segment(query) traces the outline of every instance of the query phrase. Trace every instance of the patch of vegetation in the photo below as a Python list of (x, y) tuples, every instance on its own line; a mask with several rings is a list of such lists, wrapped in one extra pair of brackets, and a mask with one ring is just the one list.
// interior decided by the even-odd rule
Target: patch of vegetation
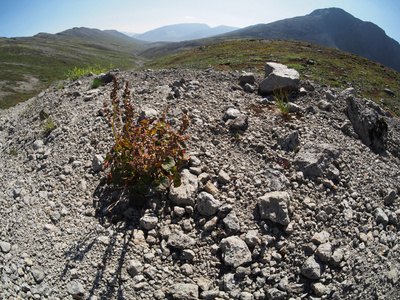
[(85, 76), (87, 76), (91, 73), (96, 75), (107, 72), (109, 69), (113, 69), (114, 67), (111, 63), (109, 67), (110, 68), (102, 68), (99, 64), (96, 64), (92, 65), (88, 65), (85, 67), (80, 68), (78, 67), (73, 67), (75, 68), (67, 71), (66, 77), (71, 81), (73, 81)]
[(9, 154), (15, 157), (19, 156), (18, 155), (18, 152), (14, 149), (10, 149)]
[[(357, 55), (330, 48), (298, 41), (277, 41), (257, 39), (234, 40), (199, 46), (195, 48), (155, 59), (146, 63), (145, 68), (158, 68), (181, 67), (195, 69), (205, 69), (209, 67), (226, 70), (250, 70), (264, 74), (264, 67), (266, 62), (276, 62), (284, 64), (296, 69), (300, 73), (302, 80), (309, 80), (319, 84), (326, 84), (331, 87), (344, 89), (350, 87), (354, 87), (360, 97), (364, 97), (379, 103), (384, 99), (385, 107), (400, 116), (400, 74), (392, 69)], [(390, 95), (384, 91), (389, 88), (394, 94)]]
[(94, 79), (90, 86), (91, 89), (93, 89), (97, 88), (102, 85), (102, 84), (101, 80), (100, 80), (96, 78), (97, 79)]
[(157, 121), (146, 119), (137, 124), (127, 81), (122, 98), (123, 113), (120, 108), (121, 104), (117, 94), (119, 88), (117, 79), (115, 76), (111, 93), (111, 111), (106, 100), (104, 103), (106, 114), (111, 125), (115, 143), (105, 159), (105, 167), (110, 169), (107, 179), (108, 183), (121, 188), (126, 188), (131, 196), (131, 205), (141, 205), (145, 195), (154, 192), (165, 192), (173, 182), (175, 187), (181, 184), (179, 171), (187, 160), (185, 141), (189, 138), (183, 134), (189, 126), (189, 120), (186, 115), (182, 115), (182, 122), (178, 131), (174, 131), (170, 125), (165, 122), (165, 111), (162, 118)]
[(48, 134), (55, 129), (55, 126), (51, 118), (49, 117), (48, 117), (41, 122), (41, 126), (44, 131), (44, 132), (46, 135)]

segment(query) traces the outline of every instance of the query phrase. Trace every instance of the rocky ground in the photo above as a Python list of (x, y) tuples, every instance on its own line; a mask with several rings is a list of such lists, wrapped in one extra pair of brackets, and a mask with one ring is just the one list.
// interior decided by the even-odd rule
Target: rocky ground
[[(243, 88), (239, 83), (240, 72), (173, 70), (115, 72), (122, 86), (129, 79), (137, 112), (150, 114), (170, 106), (167, 118), (172, 125), (178, 125), (182, 114), (187, 113), (191, 120), (187, 147), (191, 158), (189, 166), (182, 171), (183, 185), (166, 195), (151, 197), (144, 208), (128, 207), (125, 193), (106, 186), (102, 160), (114, 142), (104, 114), (103, 101), (109, 99), (111, 83), (96, 89), (89, 89), (94, 77), (83, 78), (57, 90), (58, 83), (35, 98), (0, 113), (0, 299), (320, 299), (400, 299), (399, 195), (400, 189), (399, 120), (370, 101), (358, 99), (354, 90), (339, 91), (301, 81), (301, 91), (289, 102), (290, 113), (285, 117), (277, 108), (276, 101), (252, 91), (262, 79), (258, 76)], [(55, 126), (54, 131), (46, 120), (48, 116)]]

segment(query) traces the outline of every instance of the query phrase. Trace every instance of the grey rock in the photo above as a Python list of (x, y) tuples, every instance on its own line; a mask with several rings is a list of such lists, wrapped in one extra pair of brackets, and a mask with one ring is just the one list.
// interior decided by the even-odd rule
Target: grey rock
[(133, 277), (142, 273), (144, 269), (144, 268), (141, 262), (137, 260), (130, 260), (127, 262), (126, 269), (131, 276)]
[(140, 220), (140, 225), (145, 229), (150, 230), (156, 227), (156, 226), (158, 222), (158, 216), (153, 213), (147, 213), (141, 217)]
[(240, 75), (239, 79), (239, 83), (242, 85), (248, 84), (252, 84), (251, 85), (255, 83), (255, 77), (253, 73), (249, 73), (245, 72), (244, 73)]
[(31, 273), (34, 278), (34, 280), (38, 283), (42, 282), (45, 276), (45, 274), (41, 268), (37, 266), (32, 266), (30, 272), (31, 270)]
[(0, 241), (0, 247), (2, 252), (4, 253), (8, 253), (11, 249), (11, 244), (7, 242), (3, 241)]
[(314, 256), (311, 256), (305, 261), (301, 268), (301, 274), (310, 279), (316, 280), (314, 279), (320, 279), (323, 271), (322, 269), (322, 265), (318, 262), (315, 260)]
[(231, 211), (222, 221), (228, 233), (233, 234), (234, 234), (240, 231), (240, 224), (235, 212), (233, 211)]
[(197, 300), (199, 296), (198, 291), (198, 286), (194, 284), (186, 283), (177, 283), (179, 284), (175, 284), (169, 288), (168, 294), (174, 299), (179, 300)]
[(74, 297), (75, 296), (83, 296), (85, 292), (85, 290), (83, 286), (79, 281), (75, 280), (72, 281), (68, 283), (66, 288), (68, 293)]
[(223, 254), (223, 258), (225, 265), (230, 266), (237, 267), (252, 261), (251, 253), (246, 244), (243, 240), (236, 236), (232, 236), (227, 238), (222, 239), (219, 245), (221, 249)]
[(265, 79), (260, 83), (259, 90), (260, 94), (270, 94), (276, 92), (280, 90), (289, 90), (298, 89), (300, 84), (300, 76), (298, 72), (294, 69), (290, 69), (286, 66), (281, 64), (275, 63), (266, 63), (265, 68)]
[(311, 284), (311, 288), (312, 288), (316, 295), (316, 296), (320, 297), (326, 294), (328, 290), (328, 288), (323, 284), (319, 282), (318, 282)]
[(38, 150), (42, 148), (43, 148), (44, 144), (43, 140), (36, 140), (33, 144), (33, 148), (34, 150)]
[(336, 159), (340, 156), (340, 152), (335, 146), (328, 144), (322, 143), (318, 144), (309, 142), (304, 145), (297, 154), (295, 158), (294, 164), (303, 172), (305, 176), (316, 177), (320, 177), (324, 175), (325, 170), (329, 168), (331, 162)]
[(333, 107), (331, 103), (325, 100), (321, 100), (318, 102), (318, 106), (321, 110), (328, 111), (332, 111), (332, 107)]
[(276, 288), (271, 288), (266, 291), (266, 295), (268, 300), (281, 300), (286, 298), (287, 293)]
[(323, 244), (328, 242), (330, 237), (330, 233), (326, 231), (323, 231), (316, 233), (312, 236), (311, 241), (317, 245)]
[(258, 205), (261, 218), (270, 220), (273, 222), (286, 226), (290, 223), (289, 212), (288, 208), (290, 204), (290, 195), (286, 192), (269, 192), (263, 196), (258, 199)]
[(228, 108), (228, 109), (225, 113), (223, 117), (223, 120), (226, 121), (230, 119), (235, 119), (243, 114), (238, 109), (234, 108)]
[(168, 246), (179, 249), (183, 250), (184, 249), (190, 249), (196, 244), (196, 240), (180, 231), (176, 231), (170, 235), (167, 242)]
[(200, 295), (201, 299), (209, 300), (213, 300), (217, 298), (219, 295), (220, 291), (218, 290), (213, 290), (209, 291), (203, 291)]
[(392, 205), (396, 199), (397, 198), (397, 194), (395, 190), (391, 190), (384, 199), (385, 206), (386, 205)]
[(203, 227), (205, 231), (211, 231), (215, 229), (217, 225), (218, 220), (218, 216), (215, 216), (213, 217), (205, 223)]
[(354, 97), (348, 97), (346, 100), (348, 105), (347, 110), (347, 114), (350, 120), (353, 125), (355, 131), (366, 146), (369, 146), (374, 152), (379, 153), (386, 149), (386, 144), (388, 132), (388, 125), (383, 117), (379, 115), (379, 112), (375, 109), (366, 106), (365, 103), (363, 104)]
[(327, 262), (330, 260), (332, 253), (332, 247), (330, 243), (325, 243), (318, 246), (316, 253), (317, 256), (321, 262)]
[(267, 186), (273, 191), (279, 191), (284, 189), (287, 188), (290, 183), (290, 182), (287, 177), (278, 170), (270, 169), (268, 169), (264, 171), (268, 181)]
[(254, 296), (251, 293), (247, 292), (241, 292), (240, 294), (240, 298), (238, 299), (243, 300), (254, 300)]
[(181, 180), (182, 184), (178, 187), (171, 185), (169, 193), (169, 198), (173, 204), (181, 206), (195, 206), (195, 195), (198, 189), (198, 180), (196, 176), (190, 173), (189, 169), (184, 169), (181, 173)]
[(196, 206), (198, 211), (201, 215), (208, 216), (214, 215), (217, 211), (219, 206), (220, 206), (220, 201), (215, 199), (212, 195), (206, 192), (202, 192), (198, 195), (197, 200), (197, 206)]
[(234, 273), (225, 273), (223, 277), (223, 283), (224, 291), (227, 292), (231, 292), (239, 289), (239, 283)]
[(218, 181), (223, 184), (226, 184), (230, 182), (230, 178), (229, 174), (224, 171), (225, 170), (220, 170), (218, 174)]
[(387, 225), (389, 221), (389, 219), (387, 215), (381, 208), (377, 208), (375, 211), (375, 219), (377, 223), (382, 223), (383, 225)]
[(298, 147), (300, 143), (299, 138), (299, 131), (293, 131), (279, 138), (278, 139), (278, 143), (281, 147), (282, 149), (292, 151), (297, 147)]
[(183, 260), (189, 260), (189, 261), (193, 260), (196, 256), (195, 252), (193, 250), (187, 249), (183, 249), (185, 250), (182, 250), (180, 258)]
[(95, 155), (92, 161), (92, 167), (95, 172), (96, 172), (104, 170), (104, 157), (101, 155)]
[(245, 241), (249, 247), (254, 247), (259, 244), (260, 244), (260, 240), (258, 236), (258, 231), (256, 230), (249, 230), (246, 235), (245, 237)]
[(252, 93), (255, 91), (255, 87), (252, 85), (248, 83), (247, 83), (243, 86), (243, 90), (247, 92)]
[(153, 108), (145, 108), (141, 111), (140, 116), (140, 120), (148, 119), (152, 120), (156, 120), (157, 119), (159, 114), (158, 111)]
[(248, 117), (245, 115), (241, 115), (239, 116), (229, 123), (229, 125), (230, 129), (235, 130), (240, 130), (245, 131), (248, 127)]
[(330, 264), (331, 264), (336, 267), (337, 266), (339, 265), (342, 260), (344, 256), (344, 250), (341, 248), (337, 248), (333, 253), (330, 260)]

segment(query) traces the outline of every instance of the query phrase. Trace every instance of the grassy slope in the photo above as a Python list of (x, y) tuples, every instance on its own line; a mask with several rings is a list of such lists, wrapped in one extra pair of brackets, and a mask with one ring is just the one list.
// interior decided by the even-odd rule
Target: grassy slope
[(53, 82), (61, 79), (65, 79), (65, 73), (76, 66), (79, 67), (85, 67), (88, 65), (98, 64), (102, 67), (108, 68), (111, 64), (116, 67), (122, 69), (134, 68), (137, 64), (137, 56), (134, 54), (144, 49), (144, 47), (120, 38), (111, 34), (95, 39), (64, 35), (56, 35), (41, 34), (30, 38), (16, 38), (12, 39), (0, 38), (0, 108), (5, 108), (27, 99), (33, 96), (45, 88)]
[[(354, 87), (360, 95), (378, 102), (384, 99), (385, 106), (400, 116), (400, 73), (380, 64), (350, 53), (297, 41), (240, 40), (235, 40), (205, 45), (152, 60), (146, 64), (146, 68), (157, 68), (180, 67), (202, 69), (212, 66), (218, 68), (228, 70), (243, 70), (254, 69), (262, 73), (265, 63), (269, 61), (280, 62), (298, 70), (302, 78), (311, 80), (320, 84), (326, 84), (332, 87), (339, 87), (343, 88)], [(383, 91), (387, 88), (395, 92), (396, 96), (391, 96)], [(308, 60), (316, 61), (314, 65), (307, 64)], [(158, 52), (154, 52), (155, 56), (159, 56)]]

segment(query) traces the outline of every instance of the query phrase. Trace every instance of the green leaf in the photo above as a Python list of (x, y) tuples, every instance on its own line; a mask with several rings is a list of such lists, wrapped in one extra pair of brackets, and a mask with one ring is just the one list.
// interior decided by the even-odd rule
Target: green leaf
[(167, 172), (173, 171), (175, 164), (175, 162), (173, 158), (169, 157), (168, 156), (163, 164), (162, 163), (162, 168), (167, 171), (169, 171)]

